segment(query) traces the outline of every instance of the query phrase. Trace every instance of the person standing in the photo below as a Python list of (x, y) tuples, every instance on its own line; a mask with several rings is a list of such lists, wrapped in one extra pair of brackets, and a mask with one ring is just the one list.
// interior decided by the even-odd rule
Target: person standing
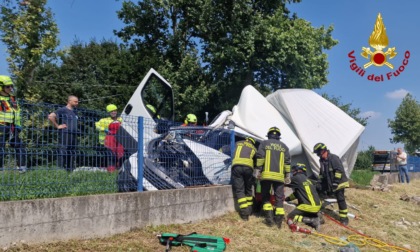
[(321, 143), (314, 144), (313, 152), (319, 157), (320, 167), (320, 179), (323, 186), (323, 190), (327, 191), (327, 193), (334, 193), (335, 197), (336, 197), (339, 209), (339, 220), (342, 224), (347, 226), (349, 222), (348, 215), (347, 217), (348, 211), (347, 206), (345, 198), (345, 188), (349, 187), (348, 179), (344, 169), (342, 162), (338, 156), (334, 154), (330, 153), (325, 144)]
[(114, 171), (119, 165), (118, 161), (123, 155), (123, 149), (121, 154), (122, 145), (116, 141), (115, 136), (122, 121), (122, 118), (117, 116), (118, 114), (118, 110), (117, 106), (113, 104), (108, 104), (106, 110), (110, 116), (105, 118), (100, 119), (99, 121), (95, 123), (96, 128), (99, 132), (99, 142), (102, 147), (106, 147), (108, 160), (108, 171)]
[(5, 75), (0, 75), (0, 101), (1, 105), (0, 110), (0, 165), (3, 169), (4, 165), (4, 161), (5, 151), (6, 142), (9, 142), (10, 146), (14, 148), (17, 156), (16, 160), (17, 168), (20, 173), (23, 173), (27, 171), (26, 162), (27, 155), (25, 147), (20, 138), (19, 134), (21, 131), (21, 123), (20, 108), (14, 95), (13, 94), (13, 83), (10, 77)]
[(400, 180), (401, 183), (405, 183), (404, 176), (408, 184), (410, 181), (407, 165), (407, 154), (400, 148), (398, 148), (397, 151), (397, 155), (396, 157), (398, 165)]
[[(260, 179), (261, 189), (263, 208), (263, 212), (265, 216), (265, 224), (268, 226), (272, 226), (276, 224), (278, 228), (281, 228), (285, 212), (283, 207), (284, 193), (284, 184), (290, 184), (290, 167), (291, 161), (289, 149), (284, 143), (280, 141), (280, 136), (281, 134), (279, 128), (275, 127), (271, 127), (268, 131), (267, 135), (268, 139), (261, 143), (256, 154), (257, 158), (257, 163), (256, 176)], [(271, 190), (273, 190), (275, 198), (275, 211), (273, 214), (274, 208), (270, 201)]]
[(317, 193), (315, 185), (307, 178), (306, 173), (306, 164), (297, 163), (296, 165), (292, 166), (291, 171), (292, 172), (291, 183), (287, 186), (291, 188), (294, 192), (284, 200), (291, 201), (297, 199), (298, 203), (297, 207), (293, 211), (289, 213), (287, 217), (289, 226), (294, 223), (298, 222), (302, 222), (314, 228), (319, 232), (321, 222), (318, 216), (318, 214), (321, 208), (321, 202), (320, 198)]
[(67, 105), (49, 114), (48, 118), (52, 123), (56, 129), (58, 129), (59, 136), (58, 140), (59, 148), (59, 155), (58, 162), (60, 167), (70, 172), (74, 170), (75, 152), (77, 145), (78, 121), (78, 117), (74, 110), (78, 105), (79, 101), (77, 97), (73, 95), (69, 95), (67, 101)]
[(251, 137), (248, 137), (244, 140), (236, 142), (235, 146), (234, 157), (233, 157), (231, 173), (233, 191), (239, 207), (239, 212), (240, 216), (243, 220), (247, 221), (252, 212), (253, 201), (252, 190), (255, 180), (253, 174), (254, 173), (255, 155), (257, 151), (255, 147), (255, 139)]

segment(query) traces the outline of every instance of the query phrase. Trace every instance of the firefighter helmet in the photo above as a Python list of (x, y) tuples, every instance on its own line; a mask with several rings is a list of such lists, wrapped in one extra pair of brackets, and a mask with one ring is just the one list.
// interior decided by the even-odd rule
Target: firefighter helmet
[(116, 111), (117, 110), (117, 106), (113, 104), (109, 104), (106, 108), (106, 111), (109, 112)]
[(186, 124), (195, 124), (197, 123), (197, 119), (196, 115), (192, 114), (188, 114), (185, 119), (184, 122)]
[(322, 150), (327, 150), (327, 148), (325, 144), (321, 143), (318, 143), (314, 145), (313, 149), (313, 153), (319, 154), (319, 152), (320, 154)]
[(246, 141), (251, 142), (254, 146), (256, 142), (254, 138), (252, 137), (246, 137)]
[(280, 135), (281, 135), (280, 129), (274, 126), (275, 127), (271, 127), (268, 131), (267, 136), (269, 138), (277, 139), (280, 139)]
[(297, 164), (293, 165), (291, 169), (293, 173), (294, 174), (300, 171), (303, 171), (301, 172), (306, 173), (306, 165), (302, 163), (295, 163)]

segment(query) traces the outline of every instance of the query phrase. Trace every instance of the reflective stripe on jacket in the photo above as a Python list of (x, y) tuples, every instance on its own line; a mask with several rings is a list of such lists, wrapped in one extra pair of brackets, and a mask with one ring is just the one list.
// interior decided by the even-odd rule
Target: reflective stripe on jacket
[(333, 154), (328, 151), (328, 156), (326, 160), (322, 159), (320, 159), (320, 164), (321, 168), (320, 170), (322, 175), (325, 177), (327, 176), (326, 171), (328, 175), (330, 179), (331, 177), (332, 183), (336, 183), (338, 186), (336, 190), (349, 187), (349, 184), (348, 179), (346, 174), (341, 160), (337, 155)]
[(245, 141), (238, 141), (235, 145), (235, 149), (232, 165), (233, 168), (235, 165), (240, 165), (247, 166), (251, 168), (254, 168), (254, 163), (255, 155), (257, 151), (255, 147), (252, 143), (249, 142), (244, 140)]
[[(315, 187), (309, 179), (302, 173), (299, 173), (291, 177), (291, 182), (290, 186), (293, 190), (293, 196), (298, 200), (298, 204), (297, 209), (305, 212), (316, 213), (321, 209), (321, 201)], [(292, 200), (294, 198), (289, 196)]]
[(285, 174), (290, 172), (290, 165), (291, 161), (288, 147), (282, 142), (278, 140), (274, 139), (268, 139), (263, 142), (259, 147), (257, 154), (257, 167), (263, 166), (261, 176), (261, 180), (268, 180), (284, 182)]
[(0, 106), (1, 104), (0, 111), (0, 123), (8, 123), (13, 124), (19, 126), (21, 125), (20, 110), (20, 109), (17, 102), (16, 101), (14, 96), (0, 96)]

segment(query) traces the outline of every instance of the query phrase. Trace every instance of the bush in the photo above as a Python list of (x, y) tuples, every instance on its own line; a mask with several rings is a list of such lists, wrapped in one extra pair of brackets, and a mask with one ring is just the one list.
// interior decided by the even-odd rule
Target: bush
[(368, 150), (358, 152), (357, 158), (355, 163), (354, 170), (370, 170), (372, 167), (373, 157), (373, 153), (375, 150), (376, 149), (372, 146), (370, 146), (369, 145)]

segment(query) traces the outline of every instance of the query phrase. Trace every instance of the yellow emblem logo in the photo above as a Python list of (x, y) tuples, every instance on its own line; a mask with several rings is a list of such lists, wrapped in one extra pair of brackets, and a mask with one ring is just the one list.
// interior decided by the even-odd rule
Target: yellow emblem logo
[(362, 51), (361, 56), (368, 59), (370, 58), (370, 62), (364, 64), (364, 70), (372, 65), (380, 67), (384, 65), (388, 66), (388, 67), (392, 69), (395, 67), (391, 63), (387, 62), (387, 55), (389, 59), (393, 58), (398, 54), (395, 51), (395, 47), (390, 48), (385, 52), (381, 51), (387, 47), (389, 43), (387, 34), (386, 33), (386, 29), (384, 24), (380, 13), (379, 13), (375, 24), (374, 29), (369, 39), (369, 45), (375, 49), (373, 53), (369, 47), (362, 47)]

